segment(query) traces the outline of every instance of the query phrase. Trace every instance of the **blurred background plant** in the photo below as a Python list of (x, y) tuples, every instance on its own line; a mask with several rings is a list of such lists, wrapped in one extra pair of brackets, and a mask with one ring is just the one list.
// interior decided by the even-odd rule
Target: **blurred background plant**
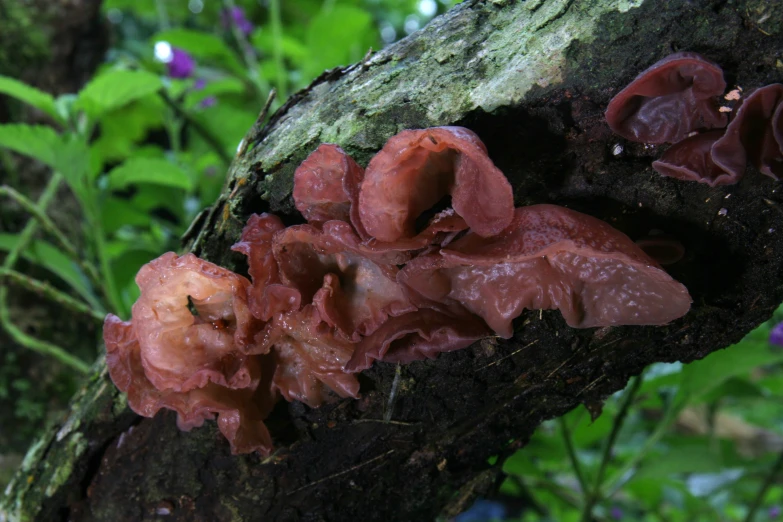
[[(376, 50), (413, 32), (456, 2), (452, 0), (113, 0), (84, 2), (100, 7), (99, 24), (82, 32), (109, 30), (112, 40), (104, 60), (83, 87), (54, 96), (30, 84), (39, 79), (20, 63), (46, 55), (47, 34), (78, 24), (90, 12), (73, 15), (76, 20), (60, 25), (58, 10), (41, 14), (47, 4), (26, 6), (0, 0), (0, 34), (7, 35), (0, 49), (0, 344), (0, 488), (33, 437), (49, 418), (60, 415), (99, 352), (102, 317), (109, 311), (126, 318), (139, 293), (133, 278), (141, 265), (167, 251), (180, 249), (180, 238), (197, 215), (216, 200), (237, 147), (275, 89), (272, 111), (325, 70), (359, 61), (371, 48)], [(56, 62), (58, 48), (85, 44), (61, 45), (51, 39), (48, 44)], [(78, 50), (61, 62), (83, 60)], [(52, 25), (39, 33), (41, 20)], [(48, 309), (38, 305), (43, 300), (53, 303)]]
[[(219, 196), (228, 163), (274, 90), (273, 110), (327, 69), (361, 60), (370, 48), (377, 49), (415, 31), (458, 0), (105, 0), (100, 11), (112, 32), (112, 43), (105, 61), (82, 89), (54, 97), (17, 79), (14, 71), (0, 69), (0, 94), (9, 99), (7, 115), (0, 110), (0, 147), (0, 339), (9, 338), (0, 355), (0, 488), (29, 443), (48, 418), (58, 418), (99, 351), (101, 318), (109, 311), (127, 318), (138, 293), (133, 278), (140, 266), (164, 252), (181, 248), (179, 240), (193, 219)], [(627, 389), (608, 400), (595, 420), (584, 406), (540, 427), (528, 445), (515, 452), (521, 441), (510, 441), (503, 467), (506, 477), (497, 495), (480, 501), (457, 520), (580, 521), (597, 520), (660, 521), (773, 520), (779, 518), (783, 497), (778, 476), (783, 460), (783, 407), (777, 399), (783, 391), (782, 351), (769, 344), (771, 328), (783, 318), (782, 313), (735, 346), (690, 365), (658, 364), (630, 382)], [(31, 160), (49, 167), (38, 184), (19, 175)], [(53, 307), (44, 312), (30, 302), (49, 300)], [(774, 333), (771, 340), (783, 345), (783, 332)], [(81, 335), (76, 343), (66, 333)]]

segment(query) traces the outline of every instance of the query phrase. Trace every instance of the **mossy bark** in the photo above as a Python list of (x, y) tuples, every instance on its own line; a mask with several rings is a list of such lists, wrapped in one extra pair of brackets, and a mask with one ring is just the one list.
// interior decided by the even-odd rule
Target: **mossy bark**
[[(213, 425), (182, 434), (169, 413), (142, 420), (127, 411), (99, 361), (66, 423), (35, 444), (0, 507), (0, 520), (430, 520), (459, 512), (476, 495), (496, 488), (500, 471), (486, 462), (491, 455), (505, 456), (522, 446), (542, 420), (559, 416), (583, 402), (595, 406), (649, 364), (664, 361), (692, 361), (735, 342), (770, 315), (783, 298), (783, 202), (775, 182), (751, 170), (738, 186), (716, 188), (659, 177), (649, 166), (663, 149), (626, 143), (610, 133), (602, 118), (608, 99), (644, 68), (676, 49), (699, 51), (725, 67), (728, 82), (748, 89), (780, 79), (782, 2), (738, 1), (468, 0), (418, 33), (350, 68), (330, 71), (284, 105), (263, 129), (251, 129), (229, 173), (225, 192), (188, 240), (197, 254), (236, 270), (244, 270), (242, 258), (228, 251), (251, 212), (274, 211), (297, 223), (290, 196), (293, 169), (321, 142), (336, 142), (364, 164), (388, 137), (405, 128), (458, 124), (474, 129), (486, 143), (491, 157), (512, 181), (517, 205), (547, 202), (564, 205), (603, 219), (636, 239), (655, 228), (677, 236), (687, 249), (686, 257), (669, 271), (690, 289), (695, 302), (689, 315), (667, 326), (572, 330), (557, 312), (528, 311), (517, 320), (512, 340), (485, 340), (468, 349), (402, 367), (390, 423), (383, 420), (397, 368), (381, 363), (361, 375), (363, 399), (338, 401), (316, 410), (297, 403), (279, 403), (268, 422), (278, 449), (272, 458), (233, 457)], [(612, 154), (615, 144), (624, 146), (622, 154)]]

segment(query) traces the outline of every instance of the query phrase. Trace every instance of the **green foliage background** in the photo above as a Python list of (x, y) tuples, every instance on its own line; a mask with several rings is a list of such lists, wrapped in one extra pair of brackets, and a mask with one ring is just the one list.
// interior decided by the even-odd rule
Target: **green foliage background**
[[(100, 320), (109, 311), (126, 318), (139, 292), (133, 279), (140, 266), (166, 251), (179, 249), (179, 239), (193, 219), (219, 196), (228, 164), (274, 88), (273, 110), (326, 69), (350, 63), (424, 25), (435, 14), (445, 12), (456, 0), (314, 0), (216, 1), (106, 0), (102, 10), (114, 29), (114, 44), (105, 63), (81, 92), (55, 97), (6, 76), (0, 76), (0, 92), (22, 107), (34, 107), (39, 125), (15, 122), (0, 125), (0, 159), (11, 183), (0, 187), (0, 198), (31, 216), (26, 226), (16, 233), (0, 233), (0, 325), (20, 349), (3, 351), (0, 362), (0, 420), (14, 426), (14, 437), (0, 431), (0, 487), (12, 469), (14, 448), (38, 432), (46, 419), (60, 419), (65, 404), (100, 348)], [(458, 520), (514, 520), (533, 521), (624, 520), (657, 521), (771, 520), (778, 517), (783, 496), (779, 474), (783, 455), (782, 350), (768, 344), (769, 333), (783, 313), (736, 345), (693, 364), (657, 364), (606, 403), (596, 419), (583, 407), (541, 427), (527, 446), (514, 453), (516, 441), (509, 441), (509, 458), (500, 463), (507, 477), (496, 497), (460, 516)], [(55, 339), (32, 336), (9, 311), (7, 284), (15, 284), (93, 325), (94, 335), (81, 350), (57, 345)], [(21, 156), (33, 158), (51, 168), (52, 175), (37, 199), (16, 189), (13, 174)], [(48, 216), (64, 186), (78, 211), (78, 230), (63, 232)], [(160, 51), (176, 47), (191, 56), (193, 69), (184, 77), (172, 77)], [(233, 22), (222, 13), (240, 8), (251, 26)]]

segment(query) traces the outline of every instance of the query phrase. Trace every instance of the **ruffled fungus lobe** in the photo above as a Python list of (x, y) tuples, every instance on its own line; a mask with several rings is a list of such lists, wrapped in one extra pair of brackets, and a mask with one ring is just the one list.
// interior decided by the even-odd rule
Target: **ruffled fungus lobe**
[(724, 162), (723, 167), (716, 164), (713, 160), (712, 150), (715, 143), (720, 140), (723, 135), (723, 131), (717, 130), (694, 135), (683, 140), (671, 146), (660, 159), (653, 162), (652, 167), (662, 175), (688, 181), (695, 181), (707, 184), (712, 187), (737, 183), (744, 172), (744, 160), (741, 168), (736, 168)]
[(415, 236), (414, 222), (422, 212), (432, 207), (446, 195), (451, 195), (452, 207), (474, 232), (485, 237), (498, 233), (510, 223), (513, 209), (513, 195), (511, 186), (504, 175), (492, 162), (487, 155), (485, 146), (473, 132), (460, 127), (439, 127), (421, 130), (406, 130), (389, 139), (382, 149), (369, 163), (359, 194), (358, 215), (367, 233), (381, 242), (391, 242)]
[(218, 427), (231, 444), (233, 454), (257, 451), (267, 454), (271, 449), (271, 438), (262, 421), (275, 400), (269, 388), (260, 386), (262, 375), (254, 339), (261, 325), (248, 311), (246, 299), (249, 282), (240, 276), (189, 254), (178, 258), (175, 253), (167, 253), (143, 267), (136, 278), (142, 294), (133, 307), (133, 322), (124, 322), (110, 313), (104, 323), (104, 338), (107, 350), (107, 364), (111, 377), (119, 389), (128, 393), (129, 406), (138, 414), (151, 417), (161, 408), (176, 410), (180, 428), (187, 430), (218, 414)]
[(364, 338), (358, 345), (350, 361), (345, 367), (345, 371), (356, 372), (369, 368), (375, 360), (405, 364), (426, 358), (433, 359), (440, 353), (458, 350), (469, 346), (479, 339), (489, 336), (491, 332), (483, 322), (470, 314), (464, 314), (457, 316), (431, 309), (424, 308), (414, 312), (391, 318), (372, 334)]
[(337, 220), (349, 221), (352, 203), (357, 196), (359, 187), (364, 175), (364, 170), (336, 144), (322, 144), (312, 153), (305, 160), (295, 171), (293, 196), (296, 207), (309, 222), (318, 222)]
[(719, 167), (728, 172), (743, 174), (748, 159), (764, 174), (777, 180), (783, 178), (783, 84), (771, 84), (756, 90), (740, 102), (728, 127), (724, 136), (712, 146), (712, 159)]
[(141, 359), (147, 376), (157, 388), (185, 391), (204, 386), (209, 380), (221, 386), (244, 388), (250, 385), (251, 377), (245, 363), (248, 354), (252, 353), (254, 337), (262, 325), (253, 319), (247, 304), (248, 281), (242, 276), (188, 254), (180, 257), (170, 252), (142, 267), (135, 279), (142, 293), (132, 308), (134, 331), (141, 347)]
[[(599, 220), (551, 204), (514, 209), (511, 188), (503, 174), (492, 164), (480, 139), (466, 128), (444, 127), (404, 132), (392, 138), (371, 162), (366, 173), (336, 145), (321, 145), (295, 172), (294, 201), (310, 224), (287, 227), (272, 214), (252, 215), (233, 249), (246, 255), (252, 281), (188, 254), (179, 258), (171, 252), (141, 268), (136, 280), (142, 290), (130, 323), (108, 315), (104, 331), (109, 371), (119, 389), (128, 393), (129, 406), (140, 415), (151, 416), (163, 407), (178, 411), (178, 426), (187, 430), (218, 414), (218, 427), (229, 440), (234, 453), (270, 452), (271, 439), (263, 421), (278, 396), (317, 407), (333, 392), (342, 397), (358, 397), (359, 383), (354, 373), (367, 368), (376, 360), (407, 363), (465, 347), (493, 332), (511, 337), (511, 321), (526, 308), (559, 308), (571, 327), (666, 323), (688, 312), (689, 295), (624, 235)], [(432, 217), (425, 229), (416, 235), (415, 219), (449, 194), (454, 206)]]
[(272, 322), (266, 333), (268, 345), (274, 346), (272, 353), (276, 363), (272, 385), (288, 401), (298, 400), (312, 407), (317, 407), (327, 399), (329, 389), (341, 397), (358, 398), (359, 384), (355, 376), (346, 373), (343, 369), (355, 350), (353, 344), (336, 336), (334, 330), (321, 320), (318, 310), (312, 305), (307, 305), (300, 311), (281, 315)]
[(413, 310), (401, 287), (396, 282), (397, 267), (390, 264), (374, 262), (371, 256), (377, 261), (384, 258), (384, 253), (375, 254), (358, 250), (356, 243), (350, 244), (350, 236), (341, 235), (336, 223), (328, 223), (322, 231), (310, 225), (291, 226), (276, 236), (274, 248), (283, 281), (300, 292), (304, 302), (313, 302), (318, 309), (322, 320), (339, 331), (347, 339), (357, 341), (359, 337), (373, 332), (391, 315), (398, 315)]
[(569, 326), (580, 328), (597, 326), (665, 324), (686, 314), (692, 301), (684, 286), (675, 281), (626, 236), (600, 220), (555, 205), (535, 205), (516, 209), (512, 224), (497, 236), (486, 238), (470, 233), (437, 253), (417, 258), (403, 269), (403, 282), (417, 293), (436, 302), (456, 302), (480, 317), (501, 337), (512, 337), (511, 321), (525, 309), (559, 309)]
[(643, 72), (630, 84), (612, 99), (606, 111), (606, 120), (613, 131), (629, 140), (646, 143), (677, 143), (693, 131), (725, 127), (727, 116), (719, 111), (715, 98), (722, 94), (726, 87), (721, 68), (696, 53), (680, 52), (666, 57)]
[(249, 273), (253, 281), (248, 294), (248, 304), (253, 316), (265, 322), (270, 320), (276, 314), (298, 309), (301, 303), (301, 294), (296, 290), (281, 284), (278, 266), (273, 254), (273, 239), (276, 234), (286, 228), (277, 216), (265, 213), (260, 215), (255, 214), (251, 215), (243, 231), (239, 242), (232, 246), (232, 250), (237, 251), (248, 257)]

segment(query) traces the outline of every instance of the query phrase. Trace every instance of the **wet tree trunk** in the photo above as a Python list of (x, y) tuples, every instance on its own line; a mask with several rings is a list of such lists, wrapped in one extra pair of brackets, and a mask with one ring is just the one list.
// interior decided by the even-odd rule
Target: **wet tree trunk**
[(257, 456), (232, 457), (214, 425), (179, 433), (171, 413), (144, 420), (131, 413), (108, 379), (102, 361), (75, 400), (72, 415), (33, 446), (0, 508), (0, 520), (338, 520), (431, 520), (460, 512), (475, 496), (496, 489), (500, 470), (486, 462), (493, 455), (504, 457), (525, 444), (536, 426), (583, 403), (597, 405), (652, 362), (695, 360), (735, 342), (770, 315), (783, 296), (783, 234), (783, 202), (775, 182), (750, 169), (740, 185), (716, 188), (659, 177), (649, 165), (664, 149), (627, 143), (610, 133), (602, 118), (608, 99), (640, 71), (674, 50), (697, 50), (725, 67), (728, 82), (748, 89), (781, 79), (783, 4), (765, 1), (468, 0), (418, 33), (352, 67), (326, 73), (277, 112), (265, 128), (250, 130), (230, 171), (224, 194), (186, 240), (194, 252), (230, 268), (243, 270), (241, 258), (229, 251), (250, 212), (273, 211), (295, 219), (290, 195), (293, 169), (321, 142), (338, 142), (362, 164), (392, 135), (405, 128), (458, 124), (473, 128), (486, 143), (491, 157), (513, 182), (517, 206), (545, 202), (568, 206), (603, 219), (636, 239), (655, 228), (676, 236), (686, 246), (686, 257), (669, 271), (688, 287), (695, 301), (689, 315), (664, 327), (626, 327), (578, 330), (567, 327), (558, 312), (529, 311), (516, 320), (514, 339), (481, 341), (470, 348), (399, 368), (396, 401), (388, 407), (396, 367), (380, 363), (362, 375), (362, 400), (340, 400), (315, 411), (297, 403), (280, 403), (268, 421), (278, 451), (265, 461)]

